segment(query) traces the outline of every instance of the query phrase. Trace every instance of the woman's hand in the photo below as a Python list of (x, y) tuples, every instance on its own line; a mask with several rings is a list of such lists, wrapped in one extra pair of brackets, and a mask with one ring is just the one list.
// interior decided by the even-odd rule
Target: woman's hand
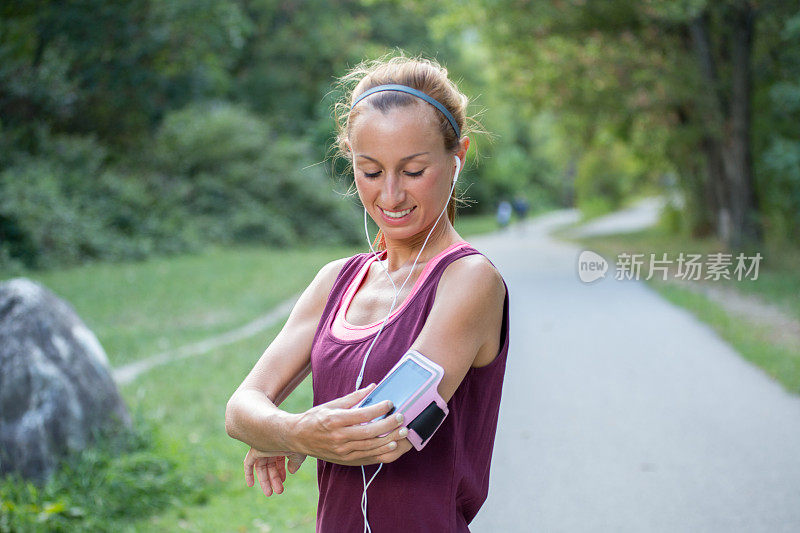
[(251, 448), (244, 459), (244, 465), (246, 484), (251, 488), (254, 484), (254, 468), (263, 493), (268, 497), (274, 493), (280, 495), (283, 491), (283, 484), (286, 479), (287, 466), (286, 461), (288, 457), (288, 471), (293, 474), (299, 469), (306, 456), (302, 454), (291, 452), (264, 452)]
[(390, 416), (375, 422), (370, 421), (388, 413), (392, 408), (391, 402), (386, 401), (363, 408), (353, 408), (374, 389), (375, 385), (371, 385), (342, 397), (314, 407), (299, 416), (295, 428), (295, 436), (296, 448), (306, 454), (329, 462), (351, 466), (391, 462), (411, 448), (411, 444), (406, 440), (407, 429), (403, 427), (402, 415)]
[(397, 441), (397, 447), (391, 451), (376, 457), (374, 461), (362, 462), (356, 463), (359, 464), (391, 463), (396, 460), (401, 456), (412, 449), (414, 447), (407, 438), (403, 438)]

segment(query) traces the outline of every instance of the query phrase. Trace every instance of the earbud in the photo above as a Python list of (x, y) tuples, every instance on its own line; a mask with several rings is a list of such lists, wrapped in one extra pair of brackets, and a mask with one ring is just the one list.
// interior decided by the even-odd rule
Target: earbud
[(459, 175), (461, 164), (460, 158), (458, 156), (454, 156), (454, 157), (456, 164), (456, 170), (454, 176), (454, 183), (457, 182)]

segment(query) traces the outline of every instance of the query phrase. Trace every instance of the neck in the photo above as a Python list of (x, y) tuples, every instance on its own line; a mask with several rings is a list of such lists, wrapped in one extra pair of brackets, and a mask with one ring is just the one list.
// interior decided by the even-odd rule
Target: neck
[[(420, 253), (426, 238), (431, 230), (427, 229), (407, 239), (394, 240), (384, 236), (386, 247), (386, 267), (389, 272), (395, 272), (405, 267), (410, 268)], [(416, 264), (423, 264), (449, 246), (459, 241), (463, 240), (446, 217), (442, 217), (429, 237)]]

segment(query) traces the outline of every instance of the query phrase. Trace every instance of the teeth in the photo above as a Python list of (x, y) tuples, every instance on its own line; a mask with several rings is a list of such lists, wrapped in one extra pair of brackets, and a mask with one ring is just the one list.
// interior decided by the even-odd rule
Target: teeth
[(404, 211), (394, 212), (383, 210), (382, 210), (385, 215), (391, 218), (400, 218), (410, 213), (413, 208), (410, 208)]

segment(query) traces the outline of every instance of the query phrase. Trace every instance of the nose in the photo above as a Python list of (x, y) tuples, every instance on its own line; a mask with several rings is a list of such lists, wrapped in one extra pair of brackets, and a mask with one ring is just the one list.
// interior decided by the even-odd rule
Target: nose
[(383, 207), (389, 209), (401, 206), (405, 198), (405, 190), (402, 178), (396, 172), (390, 171), (385, 172), (386, 177), (383, 181), (381, 192), (381, 198)]

